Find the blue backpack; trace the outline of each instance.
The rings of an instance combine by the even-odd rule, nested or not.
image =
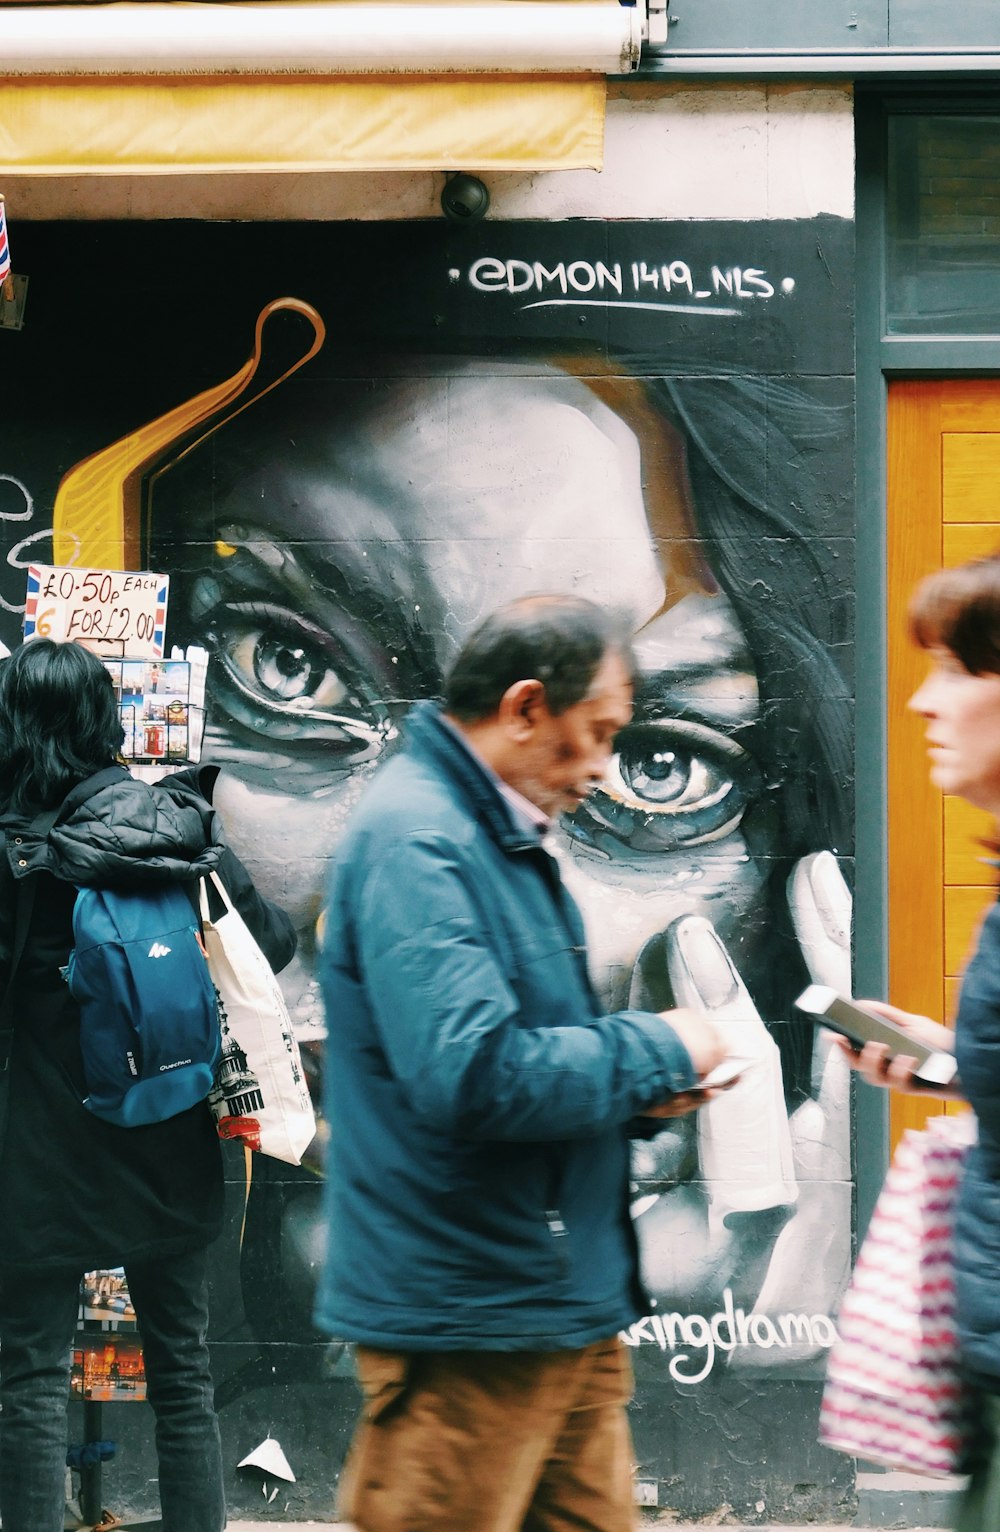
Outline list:
[[[162,1121],[202,1101],[210,1092],[221,1053],[221,1034],[216,993],[200,938],[199,919],[184,885],[167,884],[129,890],[81,888],[73,911],[74,945],[64,975],[81,1012],[81,1047],[87,1092],[84,1104],[95,1115],[117,1125],[130,1127]]]

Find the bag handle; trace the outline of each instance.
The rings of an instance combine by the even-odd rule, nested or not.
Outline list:
[[[207,883],[211,882],[213,888],[225,907],[227,913],[233,913],[235,908],[223,881],[217,871],[213,870],[199,880],[199,908],[203,922],[211,922],[211,915],[209,907]]]
[[[208,891],[205,885],[208,881],[221,899],[230,916],[236,906],[230,898],[230,892],[218,872],[209,872],[207,878],[202,878],[201,885],[201,902],[202,918],[206,921],[212,917],[208,913]]]

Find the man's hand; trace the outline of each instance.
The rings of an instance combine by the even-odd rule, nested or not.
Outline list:
[[[644,1110],[641,1116],[662,1119],[678,1118],[689,1114],[704,1106],[732,1086],[727,1085],[706,1089],[694,1088],[688,1091],[676,1094],[663,1103]]]
[[[727,1043],[720,1028],[708,1018],[691,1009],[677,1009],[659,1014],[675,1033],[690,1055],[694,1067],[699,1077],[703,1077],[721,1063],[728,1051]]]
[[[659,1013],[685,1047],[700,1078],[704,1077],[720,1063],[727,1054],[727,1046],[720,1029],[706,1017],[686,1008]],[[723,1086],[705,1090],[697,1088],[673,1095],[663,1102],[643,1110],[642,1116],[664,1119],[684,1116],[704,1105],[727,1087]]]

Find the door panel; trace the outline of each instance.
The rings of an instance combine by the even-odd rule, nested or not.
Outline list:
[[[988,850],[982,843],[990,839],[994,831],[993,817],[958,798],[948,796],[943,799],[944,821],[944,885],[978,885],[995,889],[997,878],[997,869],[987,863]]]
[[[943,565],[957,564],[992,553],[998,545],[999,538],[996,522],[983,524],[948,524],[943,527]]]
[[[945,958],[944,975],[949,978],[960,977],[967,957],[974,943],[983,914],[995,897],[995,886],[986,887],[952,886],[944,885]]]
[[[981,431],[977,432],[948,432],[942,436],[942,508],[944,522],[949,523],[985,523],[995,527],[997,519],[997,486],[1000,481],[1000,435]]]
[[[996,870],[985,864],[983,841],[996,833],[992,818],[954,798],[947,798],[929,784],[922,722],[905,707],[926,672],[927,658],[908,640],[906,614],[912,586],[927,573],[1000,548],[1000,381],[990,380],[895,382],[889,392],[888,615],[889,999],[903,1007],[950,1021],[957,1001],[960,976],[982,916],[996,895]],[[893,1141],[905,1127],[921,1125],[943,1105],[894,1096],[892,1104]]]

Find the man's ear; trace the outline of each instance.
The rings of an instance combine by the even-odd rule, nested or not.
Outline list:
[[[517,681],[502,696],[498,712],[499,721],[510,737],[520,742],[526,741],[534,731],[542,713],[546,710],[544,683],[534,679]]]

